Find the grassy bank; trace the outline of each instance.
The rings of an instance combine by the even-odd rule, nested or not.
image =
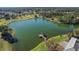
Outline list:
[[[51,42],[55,42],[59,43],[63,41],[67,41],[69,39],[68,34],[67,34],[60,36],[61,35],[53,37],[52,37],[48,39],[48,42],[53,43]],[[41,42],[41,43],[31,50],[32,51],[48,51],[48,49],[45,43],[46,42]]]

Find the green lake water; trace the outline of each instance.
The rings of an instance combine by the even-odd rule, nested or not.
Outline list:
[[[15,50],[22,51],[27,50],[27,51],[32,49],[38,45],[38,44],[43,40],[39,38],[38,35],[40,32],[46,33],[45,34],[49,37],[50,37],[58,35],[67,33],[71,31],[72,31],[73,28],[72,25],[68,25],[58,24],[48,21],[45,19],[39,18],[37,19],[32,19],[23,21],[19,21],[15,22],[9,24],[9,28],[10,27],[16,31],[16,36],[15,34],[16,38],[17,36],[18,42],[14,44],[15,48]]]

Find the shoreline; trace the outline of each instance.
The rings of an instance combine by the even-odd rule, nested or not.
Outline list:
[[[34,15],[28,15],[29,17],[22,18],[14,19],[6,20],[5,18],[3,21],[3,18],[0,22],[0,24],[2,20],[2,24],[0,26],[3,25],[7,25],[13,22],[20,21],[28,20],[31,19],[35,18]]]
[[[12,44],[8,43],[8,42],[1,38],[1,33],[3,32],[0,32],[0,51],[15,51],[12,49],[16,49],[14,48],[13,48]],[[24,21],[29,20],[35,17],[33,16],[35,15],[31,15],[34,17],[25,18],[21,19],[14,19],[6,20],[4,19],[0,20],[0,26],[7,26],[11,23],[18,21]],[[14,36],[15,36],[15,32],[14,34],[15,30],[14,31],[13,29],[11,34]]]
[[[68,33],[61,36],[59,35],[48,38],[47,42],[48,42],[52,43],[53,41],[57,43],[62,43],[60,42],[67,41],[69,39],[68,34]],[[44,41],[43,41],[40,43],[35,47],[31,50],[29,51],[48,51],[48,49]],[[64,38],[65,38],[65,39],[64,40]]]
[[[15,19],[11,20],[13,19],[9,20],[7,20],[1,25],[9,25],[11,23],[18,21],[24,21],[29,20],[35,18],[33,14],[33,17],[29,18],[19,19]],[[7,44],[11,49],[12,46],[10,44],[9,46],[7,42]],[[62,36],[66,35],[68,34],[65,34]],[[49,39],[52,38],[51,36]],[[5,42],[4,39],[3,42]],[[43,42],[39,43],[42,44],[42,43]],[[13,51],[11,50],[10,50],[8,51]],[[48,20],[47,17],[46,19]],[[52,20],[51,22],[53,22]],[[59,34],[58,36],[60,36]],[[55,37],[57,37],[56,35]],[[50,20],[49,19],[49,21],[50,21]],[[6,22],[6,23],[5,24],[5,22]],[[57,22],[56,21],[56,23],[57,23]],[[13,31],[14,33],[14,30]],[[34,48],[33,47],[33,49],[34,49]]]

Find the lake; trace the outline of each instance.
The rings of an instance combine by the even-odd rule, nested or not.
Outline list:
[[[38,18],[37,19],[33,19],[21,21],[17,21],[9,24],[9,27],[15,30],[16,34],[15,36],[17,37],[18,41],[18,42],[14,44],[15,48],[15,50],[22,51],[28,50],[27,51],[32,49],[38,45],[38,44],[43,40],[39,38],[38,35],[39,33],[43,32],[44,33],[49,37],[50,37],[63,34],[67,33],[71,31],[72,31],[73,28],[72,25],[66,25],[54,23],[46,20],[47,19]]]

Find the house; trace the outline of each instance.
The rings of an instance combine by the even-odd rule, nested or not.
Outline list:
[[[79,37],[77,36],[73,36],[75,37],[71,37],[68,43],[67,41],[65,45],[64,43],[64,51],[78,51],[79,49]]]

